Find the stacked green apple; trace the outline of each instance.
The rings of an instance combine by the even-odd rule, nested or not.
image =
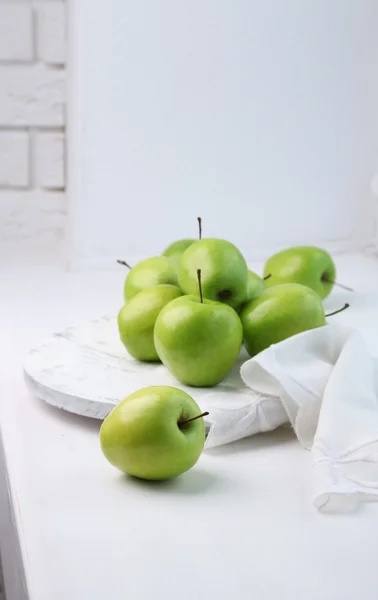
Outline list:
[[[129,353],[139,361],[162,361],[179,382],[192,386],[214,386],[226,376],[238,357],[243,339],[249,354],[253,356],[270,346],[300,332],[324,325],[325,319],[322,301],[331,291],[336,277],[335,265],[327,252],[317,247],[305,246],[286,249],[269,258],[265,265],[263,278],[249,270],[242,254],[233,244],[225,240],[210,238],[197,241],[190,239],[179,240],[168,246],[163,255],[144,260],[131,269],[125,280],[124,295],[126,303],[118,315],[118,325],[121,339]]]
[[[224,379],[238,358],[243,341],[249,354],[254,356],[270,346],[301,332],[325,325],[325,316],[322,301],[331,291],[336,275],[334,263],[328,253],[321,249],[309,246],[290,248],[272,256],[265,265],[264,278],[249,270],[241,252],[229,241],[212,238],[195,241],[187,239],[174,242],[159,256],[142,261],[129,270],[124,287],[125,304],[117,316],[120,337],[129,354],[139,361],[161,361],[180,383],[195,387],[215,386]],[[202,452],[205,439],[203,415],[194,400],[181,390],[171,387],[153,387],[139,390],[120,403],[105,420],[101,430],[101,446],[108,460],[124,472],[146,479],[166,479],[183,473],[194,465]]]
[[[229,241],[218,239],[204,239],[199,241],[187,240],[178,241],[168,247],[163,256],[147,259],[136,265],[127,275],[124,288],[125,304],[118,316],[120,337],[128,352],[138,360],[153,361],[160,360],[181,384],[199,387],[214,386],[224,379],[238,358],[243,339],[242,325],[237,310],[249,299],[257,295],[264,286],[262,279],[248,271],[246,261],[238,249]]]

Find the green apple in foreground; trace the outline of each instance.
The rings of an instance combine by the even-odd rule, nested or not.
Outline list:
[[[100,440],[102,451],[109,462],[123,472],[142,479],[153,480],[165,480],[178,476],[193,467],[201,455],[205,440],[205,427],[200,408],[188,394],[173,387],[156,387],[143,388],[131,394],[115,407],[102,424],[100,432]]]
[[[312,246],[298,246],[283,250],[269,258],[265,265],[264,272],[267,287],[271,287],[283,283],[299,283],[309,287],[318,293],[321,298],[324,298],[330,294],[336,277],[336,270],[335,265],[330,255],[324,250],[320,248]]]
[[[247,266],[244,258],[238,249],[231,243],[225,240],[213,238],[206,238],[192,244],[183,254],[179,264],[178,275],[179,285],[185,294],[192,295],[198,295],[197,269],[201,269],[203,294],[206,298],[227,304],[237,309],[247,298]]]
[[[167,284],[164,284],[143,290],[134,296],[123,306],[118,315],[118,325],[120,338],[130,355],[138,360],[145,361],[157,361],[159,360],[154,343],[154,328],[157,317],[160,312],[170,301],[181,296],[181,292],[178,287]]]
[[[248,301],[259,296],[266,287],[264,280],[258,275],[254,272],[248,269],[247,290],[247,301]]]
[[[171,244],[164,250],[163,255],[167,257],[172,260],[175,265],[178,265],[178,263],[185,250],[197,240],[191,239],[183,239],[174,242]]]
[[[159,256],[143,260],[133,267],[129,272],[126,278],[124,288],[124,297],[126,301],[130,299],[141,291],[161,284],[166,284],[177,285],[177,276],[176,269],[172,262],[165,256]]]
[[[201,303],[201,298],[196,296],[182,296],[168,304],[160,313],[156,321],[154,333],[154,341],[157,352],[161,360],[178,381],[184,384],[192,386],[213,386],[223,380],[234,364],[239,354],[242,342],[242,327],[237,313],[230,307],[225,304],[205,299]]]
[[[265,290],[259,297],[248,302],[243,308],[240,314],[243,329],[245,346],[250,355],[254,356],[272,345],[282,341],[298,333],[325,325],[325,315],[321,299],[318,294],[308,287],[298,284],[280,284]]]

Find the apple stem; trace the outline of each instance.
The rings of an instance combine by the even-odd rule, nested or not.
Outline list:
[[[263,278],[264,281],[268,279],[273,275],[269,274],[267,275]]]
[[[121,265],[126,267],[131,270],[133,268],[125,261],[121,260],[117,260],[117,263]]]
[[[203,218],[199,217],[196,219],[198,220],[199,234],[199,240],[203,239],[202,238],[202,219]]]
[[[197,269],[197,273],[199,289],[201,303],[203,303],[203,295],[202,288],[201,273],[201,269]]]
[[[341,288],[347,291],[353,292],[354,291],[353,289],[349,287],[339,283],[333,280],[328,279],[326,276],[323,276],[322,279],[324,282],[332,284]]]
[[[183,422],[179,423],[179,426],[185,425],[196,420],[200,418],[202,418],[210,414],[206,411],[199,415],[187,420]]]
[[[350,305],[348,303],[344,303],[346,304],[341,308],[335,311],[325,315],[327,318],[331,316],[335,315],[347,309]]]

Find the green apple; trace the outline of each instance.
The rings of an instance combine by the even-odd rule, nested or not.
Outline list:
[[[205,427],[200,408],[188,394],[173,387],[158,386],[143,388],[131,394],[116,406],[103,422],[100,431],[100,442],[102,451],[109,462],[123,472],[142,479],[153,480],[165,480],[178,476],[193,467],[201,455],[205,440]]]
[[[320,248],[312,246],[299,246],[286,249],[276,254],[269,258],[265,265],[264,272],[267,287],[271,287],[278,284],[285,283],[299,283],[309,287],[318,293],[321,298],[324,298],[330,294],[336,277],[336,270],[335,265],[330,255],[324,250]]]
[[[174,242],[171,244],[164,250],[163,255],[167,257],[177,266],[181,257],[186,249],[193,244],[197,240],[191,239],[183,239]]]
[[[118,315],[118,325],[120,338],[130,355],[138,360],[145,361],[159,361],[154,342],[153,335],[155,323],[158,315],[164,306],[174,299],[181,296],[181,292],[178,287],[168,284],[162,284],[157,286],[143,290],[134,296],[123,306]]]
[[[250,355],[254,356],[272,345],[282,341],[298,333],[325,325],[325,316],[322,301],[318,294],[308,287],[300,284],[290,283],[281,284],[263,291],[260,296],[247,303],[243,308],[240,314],[243,330],[245,347]]]
[[[165,256],[157,256],[141,261],[130,270],[126,278],[124,288],[124,297],[127,302],[134,296],[141,291],[161,284],[166,284],[177,285],[177,276],[176,269],[172,262]]]
[[[233,366],[239,354],[242,342],[242,327],[237,313],[228,305],[206,299],[201,302],[201,298],[196,296],[183,296],[171,302],[161,311],[156,321],[154,333],[155,347],[160,358],[177,380],[186,385],[207,387],[216,385],[224,378]]]
[[[248,269],[247,290],[247,301],[248,301],[259,296],[266,287],[265,282],[261,277],[254,272]]]
[[[231,243],[225,240],[208,238],[193,243],[183,254],[179,264],[178,275],[179,285],[185,294],[198,295],[197,269],[201,269],[202,277],[203,296],[209,299],[225,303],[234,308],[239,307],[247,298],[247,266],[244,258],[238,249]]]

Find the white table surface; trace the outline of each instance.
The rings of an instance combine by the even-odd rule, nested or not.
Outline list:
[[[33,398],[24,385],[21,365],[29,347],[53,331],[105,314],[117,314],[122,297],[124,271],[65,274],[53,268],[1,268],[0,333],[1,364],[0,424],[4,452],[0,462],[0,532],[7,600],[156,600],[251,600],[376,600],[378,596],[378,504],[365,504],[356,514],[320,515],[312,506],[310,457],[288,430],[252,438],[203,454],[196,467],[185,475],[169,483],[148,484],[122,476],[107,463],[100,452],[98,439],[99,423],[58,411]],[[378,290],[378,261],[357,256],[338,257],[339,279],[362,292]],[[378,353],[378,327],[369,340]],[[328,303],[333,308],[345,299],[340,293]],[[376,308],[370,300],[366,315]]]

